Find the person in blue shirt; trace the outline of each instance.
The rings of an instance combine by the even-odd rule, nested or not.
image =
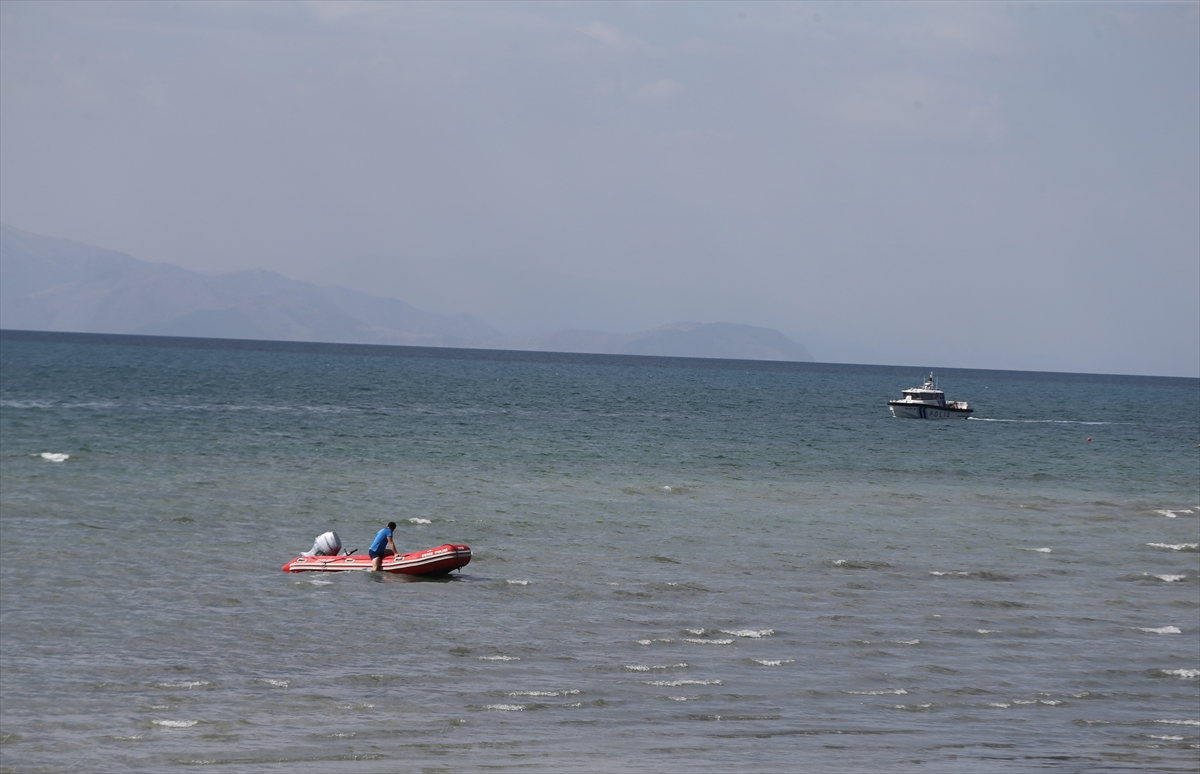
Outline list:
[[[369,556],[372,563],[372,570],[377,571],[381,569],[383,558],[390,555],[399,555],[394,543],[393,533],[397,525],[393,522],[389,522],[385,528],[380,530],[375,537],[369,551]]]

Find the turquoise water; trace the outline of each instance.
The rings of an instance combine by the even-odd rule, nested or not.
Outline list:
[[[997,771],[1195,771],[1200,741],[1200,385],[1198,380],[939,369],[946,394],[977,408],[971,421],[893,420],[885,401],[920,383],[929,369],[154,339],[6,332],[0,346],[0,763],[5,771],[157,771],[197,765],[224,771]],[[465,541],[475,560],[453,579],[435,582],[362,574],[293,577],[278,569],[329,528],[359,549],[390,519],[402,550]]]

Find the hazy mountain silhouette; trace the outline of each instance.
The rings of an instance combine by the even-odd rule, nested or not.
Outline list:
[[[378,298],[340,288],[298,282],[272,272],[256,270],[206,276],[169,264],[149,263],[124,254],[72,241],[40,236],[0,224],[0,327],[18,329],[281,340],[446,346],[483,346],[503,338],[499,331],[472,315],[448,316],[425,312],[396,299]]]
[[[207,276],[165,263],[149,263],[125,254],[69,240],[37,235],[0,224],[0,328],[33,330],[377,344],[522,349],[529,350],[772,360],[813,360],[805,348],[773,329],[727,323],[678,323],[642,333],[623,335],[592,331],[562,331],[540,336],[508,337],[473,314],[443,315],[423,311],[397,299],[376,297],[335,286],[322,286],[293,280],[271,271],[253,270]]]

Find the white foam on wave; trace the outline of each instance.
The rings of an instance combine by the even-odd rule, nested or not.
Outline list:
[[[582,692],[578,689],[566,689],[555,691],[518,691],[508,692],[506,695],[514,697],[557,697],[562,696],[577,695]]]
[[[1190,679],[1200,677],[1200,669],[1169,669],[1165,670],[1162,670],[1163,674],[1181,678],[1182,679]]]
[[[702,686],[715,685],[721,685],[722,681],[718,679],[699,680],[697,679],[683,679],[681,680],[661,680],[643,681],[643,684],[660,687],[677,687],[687,685],[698,685]]]
[[[682,641],[695,644],[718,645],[729,645],[735,641],[731,638],[701,639],[700,638],[682,638]]]
[[[933,576],[969,576],[971,572],[963,571],[930,571],[929,574]]]
[[[44,452],[40,454],[41,458],[52,462],[59,463],[64,462],[70,458],[70,454],[61,453]]]
[[[1155,543],[1144,544],[1150,547],[1160,548],[1175,551],[1182,551],[1189,550],[1194,551],[1200,548],[1200,543],[1187,543],[1177,544]]]
[[[421,525],[428,524],[432,524],[431,520],[423,518],[416,517],[412,517],[407,520],[411,523]]]
[[[907,640],[896,640],[890,641],[896,644],[905,645],[915,645],[920,644],[920,639],[909,639]]]
[[[519,661],[520,657],[501,655],[492,655],[490,656],[479,656],[479,660],[502,662]]]
[[[778,666],[789,663],[794,663],[796,659],[750,659],[755,663],[757,663],[763,666]]]
[[[1164,626],[1162,627],[1133,627],[1136,629],[1147,633],[1162,634],[1182,634],[1181,630],[1177,627],[1173,626]]]
[[[1177,574],[1157,574],[1150,576],[1165,582],[1178,582],[1186,579],[1187,575]]]
[[[838,559],[836,560],[832,560],[832,564],[836,566],[844,566],[848,560],[842,559]]]
[[[1181,514],[1189,514],[1193,512],[1191,509],[1185,509],[1155,509],[1153,512],[1168,518],[1176,518]]]
[[[1009,708],[1012,704],[1001,702],[987,702],[986,706],[997,708]]]
[[[749,629],[743,629],[741,630],[721,630],[722,633],[731,635],[735,637],[756,639],[773,635],[774,629],[753,630]]]
[[[683,702],[696,700],[700,697],[676,696],[670,696],[666,697],[669,700]]]
[[[868,696],[891,695],[907,695],[907,690],[900,688],[895,689],[885,689],[870,691],[841,691],[844,693],[851,695],[864,695]]]
[[[290,687],[292,681],[288,679],[263,679],[260,681],[273,687],[278,687],[283,688]]]
[[[975,631],[980,634],[1000,633],[1000,630],[980,629],[976,629]]]
[[[1183,741],[1185,737],[1181,736],[1173,735],[1161,735],[1149,734],[1147,738],[1165,741]]]
[[[688,668],[689,665],[685,662],[667,665],[625,665],[623,668],[629,671],[638,672],[660,671],[664,670]]]
[[[1200,726],[1200,720],[1190,719],[1157,719],[1152,722],[1163,724],[1181,725],[1196,726]]]
[[[513,579],[509,579],[505,582],[510,585],[526,586],[530,584],[530,580]]]
[[[196,680],[192,681],[175,682],[171,683],[169,682],[157,683],[158,687],[167,688],[185,688],[189,689],[194,688],[201,687],[214,684],[212,682],[205,680]]]
[[[1052,549],[1048,547],[1032,548],[1018,547],[1022,550],[1041,553],[1051,553]]]
[[[197,725],[198,721],[196,720],[152,720],[153,724],[166,728],[188,728]]]
[[[522,711],[526,709],[526,705],[508,704],[492,704],[485,706],[485,709],[496,711]]]
[[[704,634],[706,630],[702,628],[691,628],[683,630],[687,633],[697,636],[700,636]]]

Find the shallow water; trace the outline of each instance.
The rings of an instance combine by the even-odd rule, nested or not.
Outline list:
[[[62,336],[5,335],[0,344],[0,763],[5,771],[127,771],[210,765],[221,771],[796,771],[1195,771],[1200,739],[1200,387],[1198,380],[947,370],[937,374],[948,395],[978,409],[971,421],[923,422],[891,419],[884,402],[923,380],[922,369]],[[475,558],[462,573],[438,582],[364,574],[286,575],[278,568],[330,528],[356,549],[392,518],[402,550],[465,541]]]

